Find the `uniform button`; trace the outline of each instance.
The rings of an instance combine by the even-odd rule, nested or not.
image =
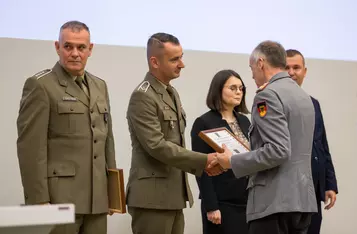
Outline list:
[[[108,109],[104,108],[105,111],[108,111],[106,110]]]
[[[97,143],[97,140],[94,140],[94,143]]]
[[[152,172],[152,175],[155,175],[155,172]]]
[[[315,157],[315,160],[318,160],[318,157]]]
[[[70,108],[70,111],[73,111],[73,108]]]
[[[98,156],[94,156],[94,159],[98,158],[96,157]]]
[[[95,128],[95,125],[92,125],[92,128]]]
[[[53,174],[54,175],[58,174],[57,173],[54,169]]]
[[[90,111],[92,114],[94,112],[92,108]]]

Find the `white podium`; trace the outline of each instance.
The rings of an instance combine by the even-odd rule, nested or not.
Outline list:
[[[20,206],[16,206],[0,207],[0,234],[48,234],[52,229],[55,225],[62,224],[75,223],[75,208],[73,204],[56,204],[54,205],[42,205]]]

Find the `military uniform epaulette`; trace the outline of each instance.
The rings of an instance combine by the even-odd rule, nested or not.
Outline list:
[[[149,81],[145,81],[143,82],[138,86],[137,90],[140,91],[147,92],[147,91],[150,86],[150,85]]]
[[[257,93],[265,89],[268,84],[268,82],[265,83],[258,88],[256,92]]]
[[[47,74],[51,72],[53,70],[51,69],[47,69],[43,70],[35,74],[34,77],[37,77],[35,78],[39,79],[43,77]]]

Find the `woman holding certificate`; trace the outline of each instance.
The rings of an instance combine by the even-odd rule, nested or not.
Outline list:
[[[248,136],[247,136],[250,123],[249,119],[244,114],[249,113],[247,109],[245,101],[246,91],[244,84],[239,74],[232,70],[221,70],[213,78],[211,82],[207,97],[207,105],[210,110],[196,119],[191,130],[192,150],[204,153],[209,153],[216,152],[198,136],[201,131],[217,128],[225,127],[238,137],[247,147],[249,147]],[[231,169],[218,176],[210,177],[204,172],[201,177],[196,177],[200,192],[202,218],[204,234],[244,234],[248,233],[248,226],[246,222],[247,184],[247,178],[236,179]]]

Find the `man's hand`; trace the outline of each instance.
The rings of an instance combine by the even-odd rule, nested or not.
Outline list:
[[[216,153],[209,153],[208,156],[205,170],[207,174],[211,176],[215,176],[221,174],[223,170],[222,169],[218,163],[216,156]]]
[[[207,219],[213,223],[216,224],[221,224],[221,214],[220,210],[217,210],[213,211],[207,212]]]
[[[227,148],[225,144],[223,144],[222,149],[223,147],[224,151],[223,153],[217,153],[217,158],[218,162],[221,166],[222,168],[226,169],[231,168],[230,158],[232,157],[232,152]]]
[[[325,207],[325,208],[323,209],[328,210],[333,207],[336,201],[336,192],[332,190],[329,190],[325,192],[325,202],[324,202],[326,206]]]
[[[108,215],[112,216],[115,212],[110,209],[109,208]]]

